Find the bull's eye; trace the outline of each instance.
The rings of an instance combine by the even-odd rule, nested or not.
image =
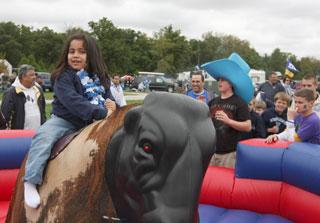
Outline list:
[[[153,149],[152,150],[152,145],[150,143],[146,142],[144,142],[141,147],[142,147],[143,150],[147,153],[151,153]]]

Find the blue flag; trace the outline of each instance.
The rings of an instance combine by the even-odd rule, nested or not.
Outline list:
[[[291,63],[290,59],[287,60],[286,69],[290,70],[288,71],[299,72],[298,68],[297,70],[296,67]]]

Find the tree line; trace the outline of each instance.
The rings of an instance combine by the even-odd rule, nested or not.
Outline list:
[[[292,62],[300,71],[294,78],[299,80],[305,73],[313,73],[320,76],[320,61],[312,57],[303,57],[299,59],[293,54],[289,52],[282,52],[279,48],[275,48],[270,56],[266,54],[261,55],[253,48],[247,40],[242,40],[235,36],[217,33],[211,31],[203,34],[201,39],[192,39],[188,40],[179,30],[174,30],[171,24],[162,28],[151,37],[142,32],[131,29],[116,27],[108,18],[103,18],[98,21],[89,21],[89,30],[85,30],[75,27],[69,29],[62,33],[59,33],[47,27],[36,29],[23,25],[18,25],[12,22],[0,22],[0,59],[7,59],[15,68],[22,64],[33,64],[38,71],[47,71],[51,72],[54,68],[62,49],[64,42],[69,35],[79,31],[88,33],[96,38],[101,48],[110,74],[117,73],[123,74],[128,73],[135,73],[138,71],[153,71],[162,72],[173,75],[180,72],[194,69],[195,65],[200,65],[209,61],[228,57],[232,51],[237,51],[247,62],[251,68],[260,70],[261,69],[267,72],[274,71],[279,71],[284,74],[287,58],[290,58]]]

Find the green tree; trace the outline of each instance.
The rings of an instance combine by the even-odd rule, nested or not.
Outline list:
[[[132,41],[128,43],[130,47],[130,63],[128,63],[130,66],[124,68],[126,72],[134,73],[138,71],[151,71],[155,70],[157,65],[154,59],[155,56],[153,50],[152,52],[153,44],[154,44],[152,40],[146,36],[146,34],[139,32],[134,32],[131,30],[127,30],[127,36],[131,36],[132,37],[126,39],[128,39]]]
[[[272,53],[270,57],[268,59],[268,63],[267,70],[268,72],[273,71],[279,71],[283,74],[285,70],[285,67],[287,59],[290,54],[282,52],[281,51],[279,48],[276,48]]]
[[[194,69],[194,65],[200,65],[209,61],[228,57],[233,52],[239,53],[247,62],[251,68],[258,69],[264,69],[268,72],[273,70],[284,73],[287,58],[290,58],[292,63],[301,71],[295,75],[295,79],[300,79],[305,73],[313,73],[320,76],[320,63],[319,59],[310,57],[304,57],[299,60],[296,56],[289,52],[286,53],[277,48],[269,55],[266,54],[262,56],[253,48],[247,40],[243,40],[235,36],[221,34],[210,32],[203,34],[201,39],[192,39],[188,41],[185,36],[181,35],[181,31],[173,29],[172,25],[166,26],[155,33],[153,37],[149,37],[144,33],[130,29],[125,29],[117,27],[111,21],[106,18],[102,18],[97,22],[89,22],[90,31],[76,27],[72,27],[61,33],[57,33],[46,27],[35,30],[31,27],[23,25],[17,25],[12,22],[0,22],[0,58],[6,59],[15,67],[23,63],[28,63],[34,65],[38,71],[52,71],[60,55],[63,44],[68,36],[77,32],[85,32],[95,37],[101,47],[104,58],[109,69],[110,73],[118,72],[122,74],[129,72],[131,73],[139,71],[159,71],[172,74],[182,71]]]
[[[104,57],[110,73],[119,72],[123,72],[130,67],[130,62],[131,52],[130,47],[127,45],[134,40],[133,36],[125,35],[129,33],[127,30],[127,33],[122,30],[115,27],[111,21],[106,18],[103,18],[97,22],[92,21],[88,23],[92,31],[92,33],[98,40],[102,49],[102,53]]]
[[[202,63],[214,60],[228,57],[232,52],[236,52],[244,58],[251,68],[258,69],[263,69],[264,65],[263,59],[254,48],[251,47],[248,41],[241,40],[237,37],[230,35],[213,34],[211,31],[203,35],[203,41],[197,43],[200,48],[200,55],[202,55],[202,59],[200,59]]]
[[[4,52],[6,54],[6,58],[12,65],[13,66],[17,66],[22,56],[22,52],[23,46],[19,41],[20,34],[20,30],[19,26],[17,26],[12,22],[4,22],[0,23],[0,52]]]
[[[111,21],[106,18],[103,18],[97,22],[89,21],[89,25],[92,31],[91,34],[97,38],[102,49],[102,52],[104,57],[110,73],[131,73],[136,72],[140,70],[152,71],[156,69],[157,64],[154,59],[155,55],[153,49],[154,41],[147,37],[146,34],[129,29],[122,29],[115,26]]]
[[[200,53],[199,51],[200,58],[199,60],[201,64],[212,60],[221,59],[222,57],[223,56],[218,53],[218,49],[220,48],[221,44],[221,38],[216,35],[212,35],[214,34],[211,32],[209,32],[202,35],[203,41],[199,42],[197,47],[199,47]]]
[[[37,71],[41,71],[46,70],[46,68],[43,64],[39,64],[35,58],[33,54],[31,55],[25,56],[24,55],[21,59],[19,63],[19,65],[25,64],[29,64],[33,66],[36,70]]]
[[[171,74],[175,74],[177,72],[185,70],[185,68],[189,66],[190,62],[191,49],[185,36],[182,36],[180,30],[173,30],[172,24],[161,29],[159,32],[154,34],[154,42],[155,40],[154,49],[156,54],[157,66],[157,71],[163,72]]]
[[[36,61],[39,66],[39,68],[43,71],[52,71],[50,70],[49,70],[53,63],[55,65],[61,53],[62,48],[65,40],[65,34],[59,34],[50,29],[46,27],[44,27],[44,28],[36,30],[34,33],[33,41],[34,43],[32,47],[33,54]]]
[[[308,73],[316,75],[320,75],[320,61],[314,58],[310,57],[303,57],[302,59],[301,57],[300,67],[301,71],[297,79],[301,79],[303,76],[304,75]]]

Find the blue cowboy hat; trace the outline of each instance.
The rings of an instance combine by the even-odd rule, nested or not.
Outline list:
[[[252,100],[254,93],[254,89],[252,81],[248,75],[250,68],[248,64],[236,53],[232,53],[228,58],[209,62],[202,65],[201,66],[207,73],[217,80],[220,78],[227,80],[230,82],[234,89],[234,93],[239,96],[248,104]]]

